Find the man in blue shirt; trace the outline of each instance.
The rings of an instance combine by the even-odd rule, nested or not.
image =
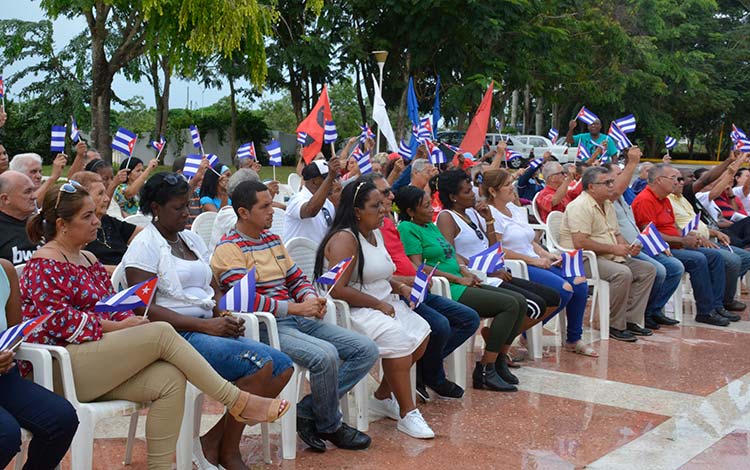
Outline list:
[[[573,133],[577,125],[577,120],[574,119],[569,122],[569,129],[566,135],[566,142],[571,145],[583,145],[588,151],[592,155],[597,148],[602,148],[602,155],[606,155],[610,159],[618,153],[617,147],[613,139],[607,135],[601,133],[601,121],[597,119],[593,123],[588,125],[589,132],[573,135]]]

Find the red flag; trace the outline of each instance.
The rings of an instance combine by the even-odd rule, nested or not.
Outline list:
[[[297,127],[296,133],[305,132],[312,142],[303,148],[303,159],[308,165],[321,150],[323,142],[324,130],[325,121],[333,121],[329,103],[327,89],[327,85],[324,86],[319,99],[309,114]]]
[[[459,147],[465,151],[475,155],[480,151],[485,141],[489,120],[491,108],[492,95],[494,86],[494,80],[488,88],[466,133]],[[458,166],[458,159],[456,154],[453,160],[453,164]]]

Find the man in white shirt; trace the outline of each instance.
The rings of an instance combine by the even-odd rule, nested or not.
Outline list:
[[[333,221],[335,210],[334,205],[327,199],[333,187],[334,180],[338,178],[340,165],[339,159],[334,158],[328,163],[322,160],[315,160],[304,167],[302,171],[303,185],[299,192],[288,202],[285,218],[285,227],[283,239],[287,241],[295,237],[303,237],[318,243],[322,241]]]

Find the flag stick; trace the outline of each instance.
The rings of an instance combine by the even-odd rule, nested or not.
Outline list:
[[[337,157],[336,156],[335,147],[333,142],[330,142],[331,150],[332,154],[331,158]]]
[[[161,154],[163,149],[166,144],[163,144],[161,148],[159,149],[157,154],[155,158],[156,158],[158,161]]]
[[[275,168],[277,167],[272,165],[273,176],[273,180],[276,181],[276,173]]]
[[[324,296],[324,298],[328,298],[330,293],[332,290],[336,285],[341,278],[342,276],[339,277],[339,278],[335,280],[334,284],[330,287]],[[348,265],[347,268],[345,269],[348,269]]]
[[[147,319],[150,306],[152,303],[153,299],[155,296],[155,292],[153,292],[150,297],[149,302],[144,312],[143,318],[146,319]]]

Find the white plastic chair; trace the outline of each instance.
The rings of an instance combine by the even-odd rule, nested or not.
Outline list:
[[[17,273],[17,275],[20,281],[21,276],[26,265],[26,263],[25,263],[14,266]]]
[[[587,278],[589,285],[593,287],[591,317],[592,319],[595,310],[598,310],[600,326],[600,340],[605,341],[609,339],[610,309],[609,282],[601,278],[599,273],[596,255],[593,251],[583,250],[584,259],[588,260],[591,276]],[[562,247],[559,243],[559,238],[560,228],[564,214],[558,211],[552,211],[546,220],[548,249],[555,252],[570,251],[573,248]],[[561,325],[561,333],[564,345],[566,333],[566,329],[564,324],[566,319],[564,315],[558,315]]]
[[[472,339],[470,338],[457,348],[446,358],[445,367],[446,375],[449,380],[459,385],[462,389],[466,389],[467,385],[467,354],[469,345]],[[437,295],[444,297],[448,299],[452,299],[450,291],[450,282],[444,277],[433,276],[431,293]]]
[[[127,283],[125,269],[124,265],[120,262],[115,268],[111,276],[111,281],[114,291],[118,292],[126,288],[127,288]]]
[[[291,258],[295,263],[303,272],[311,283],[314,279],[314,272],[315,258],[318,246],[314,241],[301,237],[295,237],[290,240],[286,240],[284,244]]]
[[[527,331],[527,341],[529,353],[532,359],[541,359],[543,356],[543,325],[541,321]],[[529,280],[528,269],[527,264],[521,260],[505,260],[505,264],[510,270],[513,277]],[[546,314],[542,311],[542,315]]]
[[[289,199],[297,193],[299,189],[293,189],[287,184],[279,184],[279,193],[273,198],[274,202],[278,202],[284,204],[288,203]]]
[[[291,173],[288,177],[287,183],[290,189],[295,193],[299,192],[300,186],[301,188],[302,179],[300,175],[296,173]]]
[[[284,231],[285,225],[285,210],[274,206],[273,210],[274,212],[272,225],[269,231],[274,234],[278,235],[283,240]]]
[[[539,225],[540,224],[544,224],[547,222],[542,219],[537,206],[537,200],[539,193],[536,193],[533,198],[531,203],[531,207],[532,213],[536,219]]]
[[[142,226],[146,226],[151,222],[152,218],[150,215],[146,215],[138,213],[139,214],[132,215],[125,218],[124,221],[134,225],[144,227]]]
[[[209,246],[213,227],[217,216],[217,212],[203,212],[196,217],[191,226],[191,231],[199,235],[207,246]]]

